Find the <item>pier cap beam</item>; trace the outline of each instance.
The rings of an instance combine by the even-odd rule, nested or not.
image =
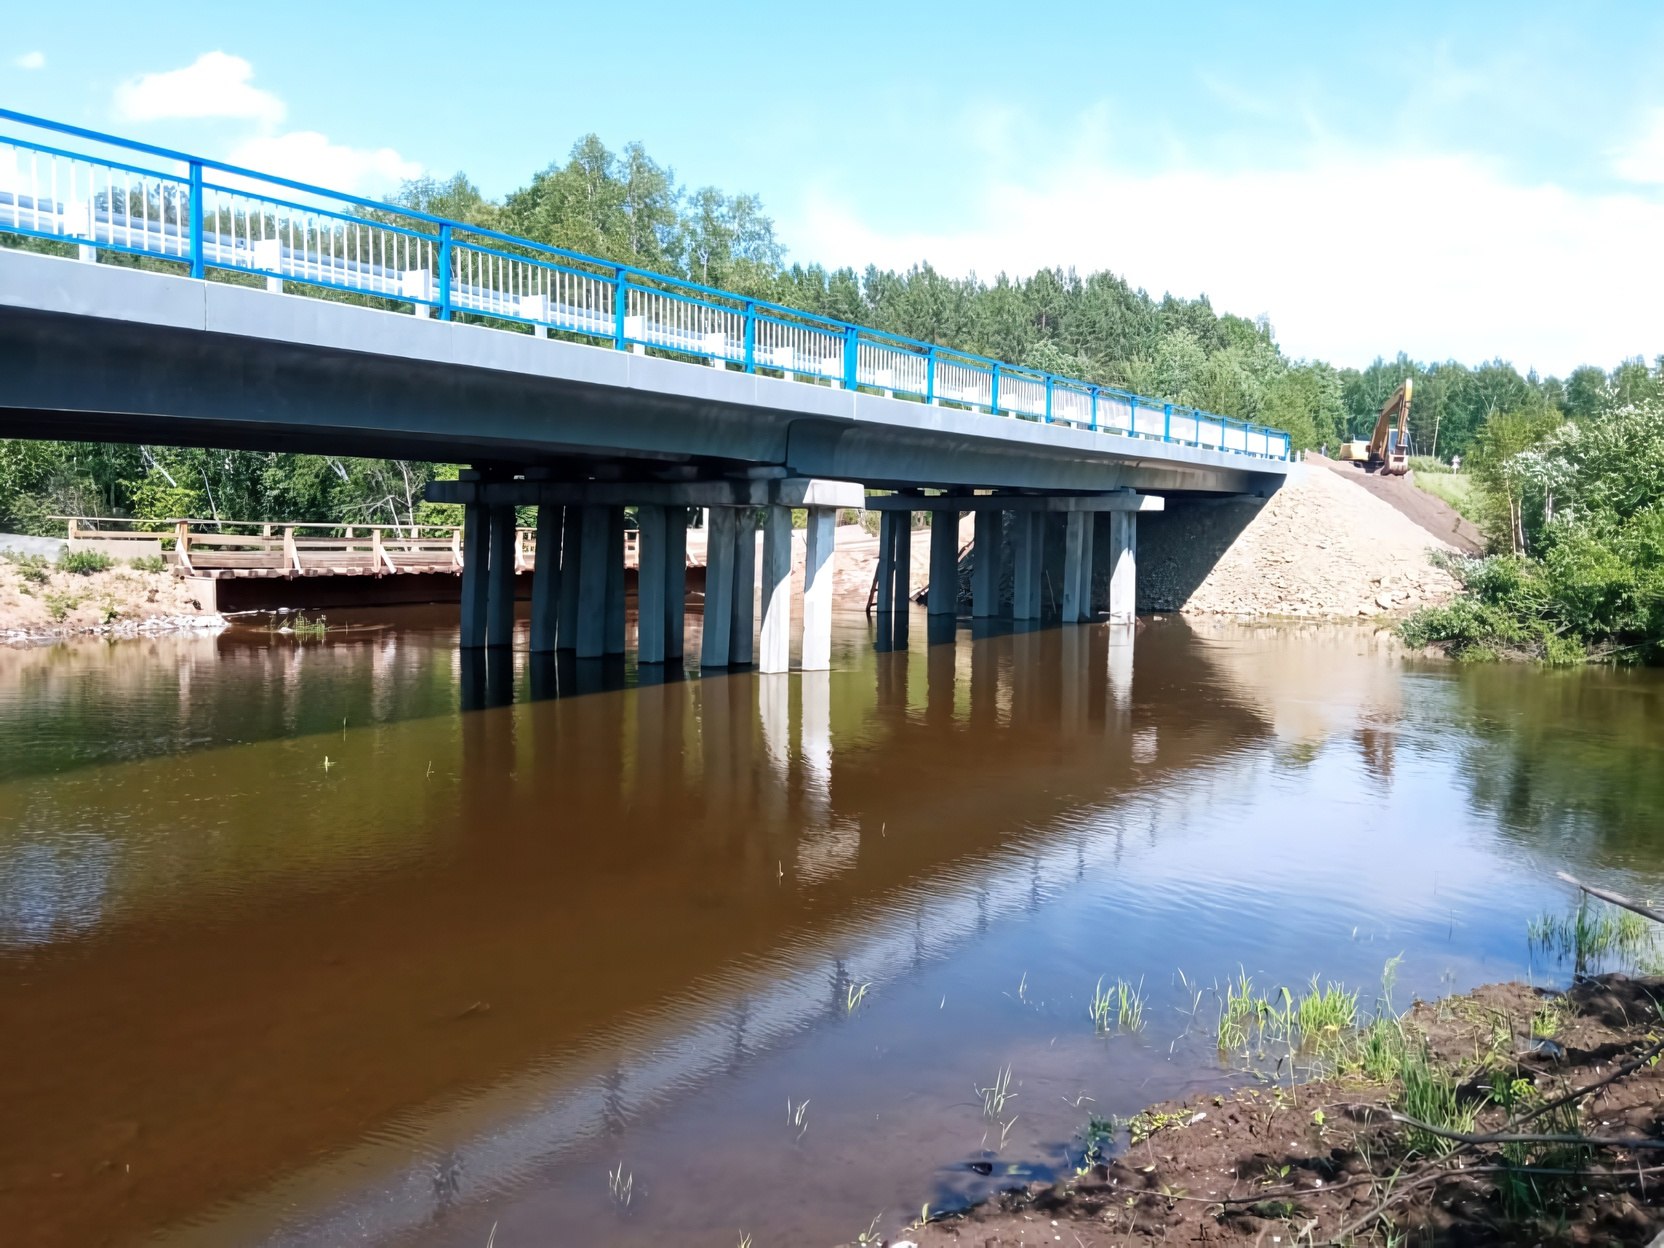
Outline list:
[[[948,494],[925,496],[911,494],[867,495],[864,504],[867,510],[883,511],[1026,512],[1066,513],[1077,512],[1157,512],[1165,510],[1165,499],[1157,495],[1142,495],[1127,490],[1092,494],[1025,495],[1001,494]]]
[[[427,501],[437,503],[524,506],[611,506],[660,505],[670,507],[760,507],[764,506],[862,508],[868,504],[861,484],[817,478],[786,477],[771,479],[717,479],[683,482],[570,481],[562,482],[528,479],[486,482],[465,480],[428,482],[423,494]]]

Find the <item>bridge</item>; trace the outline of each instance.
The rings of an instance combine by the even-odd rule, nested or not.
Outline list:
[[[838,508],[881,510],[878,613],[903,630],[913,512],[931,512],[931,615],[956,614],[959,515],[976,514],[972,615],[1038,619],[1043,578],[1056,568],[1065,622],[1133,616],[1137,518],[1176,496],[1269,495],[1293,472],[1288,435],[1210,413],[855,325],[404,208],[3,109],[0,116],[0,233],[17,241],[0,252],[0,436],[135,442],[432,459],[471,464],[458,481],[430,485],[429,499],[463,505],[461,644],[501,648],[512,641],[517,506],[538,508],[536,561],[530,645],[596,657],[624,652],[624,508],[634,508],[640,532],[637,656],[642,664],[681,660],[688,508],[710,509],[701,666],[790,667],[792,512],[807,514],[801,666],[812,670],[829,662],[832,550]],[[759,569],[762,606],[760,645],[755,645]]]

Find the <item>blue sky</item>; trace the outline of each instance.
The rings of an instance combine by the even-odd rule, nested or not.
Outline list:
[[[961,3],[951,5],[589,4],[221,6],[189,23],[135,21],[130,5],[83,0],[73,24],[37,5],[10,16],[0,34],[0,101],[7,106],[373,194],[412,172],[465,170],[492,195],[513,189],[591,130],[615,147],[637,138],[685,182],[760,193],[794,259],[902,265],[925,259],[950,272],[1028,271],[1048,263],[1114,269],[1154,292],[1208,293],[1220,309],[1270,317],[1288,351],[1353,365],[1401,348],[1423,357],[1505,358],[1550,372],[1664,349],[1664,3],[1285,4]]]

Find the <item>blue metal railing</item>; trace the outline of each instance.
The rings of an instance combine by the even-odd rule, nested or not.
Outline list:
[[[0,108],[0,119],[71,139],[94,150],[84,152],[0,133],[0,232],[76,245],[88,260],[100,250],[180,262],[198,279],[215,269],[259,277],[277,291],[287,283],[380,298],[444,320],[466,317],[513,324],[638,352],[650,350],[713,364],[970,410],[1269,459],[1291,458],[1289,435],[1216,414],[872,329],[393,205]]]

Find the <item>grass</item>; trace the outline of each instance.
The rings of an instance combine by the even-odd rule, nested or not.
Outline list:
[[[79,607],[81,600],[79,596],[65,593],[49,592],[42,599],[53,622],[62,622],[69,613]]]
[[[1409,1048],[1408,1039],[1400,1022],[1390,1015],[1379,1015],[1340,1048],[1336,1065],[1341,1072],[1356,1075],[1375,1083],[1389,1084],[1401,1075]]]
[[[1606,906],[1592,907],[1586,896],[1570,916],[1561,916],[1545,913],[1528,924],[1528,939],[1533,946],[1562,960],[1572,958],[1579,967],[1612,955],[1638,963],[1645,962],[1648,954],[1654,952],[1653,933],[1648,919],[1629,911]]]
[[[862,1004],[868,990],[871,986],[870,982],[858,986],[851,984],[846,987],[846,1013],[854,1013]]]
[[[108,555],[101,552],[88,550],[75,550],[67,548],[60,553],[57,563],[59,570],[71,574],[87,576],[108,570],[114,566],[114,560]]]
[[[1118,1125],[1114,1119],[1092,1115],[1083,1133],[1083,1147],[1081,1164],[1077,1170],[1077,1174],[1084,1174],[1094,1166],[1105,1163],[1109,1159]]]
[[[1477,521],[1479,512],[1479,500],[1472,479],[1464,474],[1451,473],[1447,467],[1443,472],[1417,473],[1413,481],[1417,488],[1444,501],[1465,517]]]
[[[1009,1063],[996,1072],[996,1078],[990,1086],[974,1089],[981,1099],[984,1116],[991,1119],[998,1119],[1007,1103],[1018,1095],[1010,1090],[1012,1069]]]
[[[1320,987],[1315,975],[1309,991],[1300,997],[1294,1009],[1294,1021],[1304,1045],[1323,1047],[1356,1025],[1358,993],[1345,991],[1341,985],[1330,983]]]
[[[621,1160],[615,1169],[609,1169],[608,1174],[609,1186],[613,1200],[622,1209],[627,1209],[633,1198],[633,1173],[626,1174]]]
[[[1405,1055],[1400,1072],[1401,1089],[1395,1103],[1398,1111],[1427,1125],[1454,1132],[1471,1133],[1474,1129],[1478,1106],[1462,1098],[1455,1073],[1435,1066],[1424,1048],[1411,1048]],[[1427,1156],[1442,1156],[1456,1147],[1456,1142],[1416,1127],[1410,1127],[1408,1136],[1411,1147],[1417,1152]]]
[[[133,558],[128,561],[130,567],[137,571],[153,573],[163,572],[167,566],[166,560],[160,555],[146,555]]]
[[[1241,971],[1236,981],[1225,985],[1216,1030],[1219,1051],[1226,1052],[1248,1047],[1252,1041],[1264,1037],[1289,1042],[1302,1050],[1322,1052],[1343,1048],[1354,1034],[1357,1025],[1359,993],[1334,982],[1321,983],[1315,974],[1306,989],[1298,994],[1283,986],[1271,998],[1256,994],[1252,979]],[[1396,963],[1389,963],[1384,983],[1388,983]]]
[[[298,614],[292,617],[274,616],[268,624],[268,631],[273,634],[290,634],[303,640],[323,638],[330,631],[324,616],[308,617],[303,614]]]
[[[1240,971],[1237,981],[1226,985],[1217,1027],[1218,1048],[1222,1051],[1240,1048],[1248,1043],[1250,1026],[1257,1028],[1260,1022],[1260,999],[1254,996],[1252,981],[1245,971]]]
[[[25,581],[32,584],[44,584],[50,579],[50,567],[43,556],[36,554],[26,554],[15,551],[5,551],[0,557],[16,568],[20,577]]]
[[[1118,979],[1107,990],[1101,976],[1095,988],[1089,1008],[1089,1014],[1098,1033],[1106,1034],[1112,1030],[1127,1031],[1141,1031],[1144,1025],[1144,1000],[1141,980],[1136,986],[1124,979]]]
[[[795,1103],[788,1097],[788,1124],[796,1129],[796,1138],[801,1140],[807,1129],[806,1109],[809,1103],[808,1097],[799,1103]]]

